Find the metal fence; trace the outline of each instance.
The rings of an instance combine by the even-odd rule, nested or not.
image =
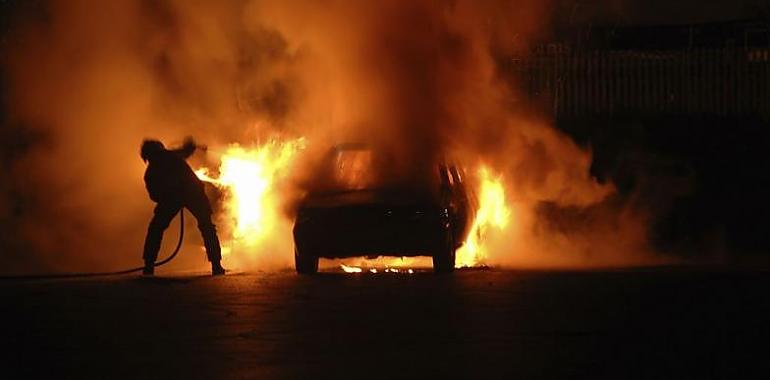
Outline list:
[[[716,49],[673,51],[640,51],[636,50],[546,53],[535,54],[529,58],[512,60],[512,68],[530,99],[541,103],[557,117],[573,117],[590,114],[626,113],[637,114],[713,114],[738,116],[751,115],[770,117],[770,48],[754,49]]]

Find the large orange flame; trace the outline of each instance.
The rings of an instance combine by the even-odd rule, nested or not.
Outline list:
[[[505,229],[509,222],[511,212],[506,202],[502,177],[490,175],[490,169],[485,166],[481,166],[478,171],[479,181],[479,205],[474,222],[465,243],[457,252],[455,267],[472,267],[484,264],[488,254],[488,249],[485,244],[486,238],[490,228],[501,230]]]
[[[279,211],[280,199],[275,187],[276,181],[286,177],[297,152],[304,148],[305,141],[301,138],[287,141],[272,140],[264,144],[246,148],[236,144],[230,146],[222,153],[218,176],[213,176],[207,168],[199,168],[196,173],[201,180],[210,182],[224,191],[224,211],[227,217],[225,221],[229,222],[228,228],[232,236],[232,241],[223,243],[228,248],[234,246],[248,248],[248,252],[256,252],[255,248],[271,234],[280,217]]]

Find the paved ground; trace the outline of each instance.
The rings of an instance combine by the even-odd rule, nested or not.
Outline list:
[[[355,378],[692,378],[767,378],[769,360],[770,277],[766,273],[732,270],[661,268],[611,271],[468,271],[440,277],[429,273],[353,275],[330,273],[304,278],[290,272],[231,275],[226,277],[188,276],[146,278],[122,277],[104,279],[0,282],[1,311],[4,317],[2,369],[18,375],[77,378]]]

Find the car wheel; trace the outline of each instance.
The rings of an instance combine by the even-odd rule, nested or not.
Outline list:
[[[455,249],[453,240],[451,236],[451,233],[447,232],[444,243],[433,253],[433,265],[434,273],[450,273],[454,271],[455,263]]]
[[[301,255],[295,246],[295,268],[298,274],[313,274],[317,273],[318,269],[319,258],[315,256],[307,255]]]

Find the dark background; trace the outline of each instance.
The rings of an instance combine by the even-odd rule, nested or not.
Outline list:
[[[770,210],[767,199],[767,186],[770,181],[768,150],[770,143],[770,109],[766,106],[733,112],[704,109],[693,111],[673,108],[658,112],[640,108],[616,108],[611,111],[587,108],[572,114],[555,112],[542,104],[550,89],[540,88],[530,92],[530,100],[552,117],[556,126],[593,151],[592,174],[602,181],[611,181],[618,187],[618,195],[607,202],[630,204],[649,213],[649,241],[658,252],[717,263],[765,261],[770,243],[767,222]],[[757,1],[704,2],[694,1],[656,1],[563,1],[555,5],[552,33],[533,48],[540,57],[567,57],[609,54],[644,56],[689,55],[717,56],[722,53],[735,57],[770,48],[770,4]],[[543,214],[555,219],[579,220],[592,210],[553,210],[554,205],[543,205]],[[729,79],[718,96],[727,98],[740,96],[730,90]],[[755,77],[766,90],[770,83],[766,74]],[[522,76],[537,74],[537,69],[531,69]],[[769,62],[764,61],[762,70],[767,73]],[[653,64],[639,71],[658,69]],[[710,80],[707,74],[696,81]],[[701,62],[701,67],[709,67],[708,62]],[[614,69],[626,70],[625,66]]]
[[[617,197],[647,211],[651,217],[649,222],[650,240],[656,250],[676,255],[726,262],[750,261],[766,255],[770,246],[767,219],[770,214],[767,191],[770,175],[768,153],[770,142],[770,103],[764,100],[756,107],[719,107],[735,99],[754,100],[740,92],[739,77],[745,74],[746,83],[759,82],[763,99],[768,97],[770,60],[765,59],[742,64],[754,52],[770,52],[770,22],[765,13],[758,12],[748,19],[660,25],[576,25],[559,30],[553,38],[539,46],[542,55],[548,56],[547,49],[568,51],[551,55],[568,57],[613,54],[637,57],[614,63],[605,61],[601,69],[649,79],[640,84],[640,92],[658,92],[637,105],[626,107],[616,99],[611,110],[586,107],[573,112],[545,111],[553,116],[556,126],[593,151],[592,174],[600,180],[613,182],[618,188]],[[676,83],[669,85],[650,79],[669,68],[655,62],[656,57],[663,61],[678,56],[687,56],[693,75],[685,80],[699,89],[694,93],[686,94],[676,93]],[[698,91],[708,92],[703,103],[691,110],[673,103],[673,97],[699,97]],[[679,82],[677,66],[668,80]],[[532,97],[536,103],[546,96],[539,94]],[[663,104],[658,110],[646,103]],[[628,60],[638,66],[629,70]],[[608,80],[624,81],[611,75]],[[570,101],[568,93],[560,100]]]

